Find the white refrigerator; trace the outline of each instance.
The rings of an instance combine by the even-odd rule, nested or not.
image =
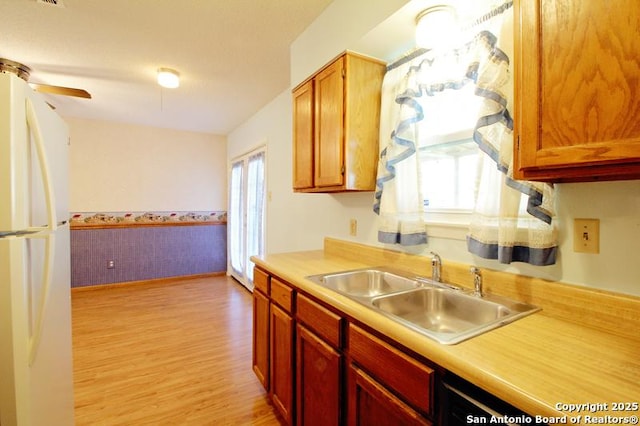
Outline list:
[[[65,123],[27,83],[12,74],[0,73],[0,426],[72,425],[74,420],[70,285],[70,258],[68,196],[68,130]]]

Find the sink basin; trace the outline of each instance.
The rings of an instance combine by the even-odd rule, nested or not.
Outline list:
[[[448,284],[417,277],[382,267],[315,275],[307,277],[316,283],[342,294],[359,303],[415,331],[444,344],[454,344],[478,335],[538,311],[537,307],[494,295],[477,296],[470,292]]]
[[[437,288],[423,288],[418,290],[376,298],[372,300],[373,306],[383,311],[423,328],[440,333],[460,333],[470,329],[499,319],[508,315],[512,312],[505,306],[460,293]]]
[[[370,298],[381,295],[405,290],[418,288],[421,284],[414,279],[408,278],[385,270],[371,269],[356,270],[310,277],[314,281],[319,282],[324,286],[349,296],[357,297]]]
[[[370,302],[374,308],[397,321],[442,343],[450,344],[457,343],[505,324],[539,310],[539,308],[496,296],[490,295],[478,297],[471,294],[447,289],[423,287],[415,290],[402,292],[374,298]]]

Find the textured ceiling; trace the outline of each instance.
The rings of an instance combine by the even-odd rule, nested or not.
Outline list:
[[[46,94],[47,99],[64,116],[124,122],[177,129],[220,134],[227,134],[289,86],[289,45],[324,9],[332,0],[62,0],[63,7],[42,4],[34,0],[0,0],[0,56],[22,63],[32,68],[30,81],[86,89],[94,98],[89,100]],[[181,73],[181,86],[177,89],[161,89],[155,82],[158,67],[174,68]]]

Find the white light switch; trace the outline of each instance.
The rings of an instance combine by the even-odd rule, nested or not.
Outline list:
[[[599,254],[599,219],[580,219],[576,218],[574,221],[574,252],[585,253]]]

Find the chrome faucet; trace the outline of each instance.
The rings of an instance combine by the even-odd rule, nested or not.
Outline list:
[[[432,280],[437,282],[441,282],[441,276],[442,262],[440,257],[437,253],[433,252],[430,253],[433,255],[431,259],[432,271]]]
[[[470,272],[473,274],[474,288],[474,295],[478,297],[482,297],[483,296],[483,292],[482,285],[483,287],[482,278],[481,272],[477,267],[473,266],[470,268]]]

